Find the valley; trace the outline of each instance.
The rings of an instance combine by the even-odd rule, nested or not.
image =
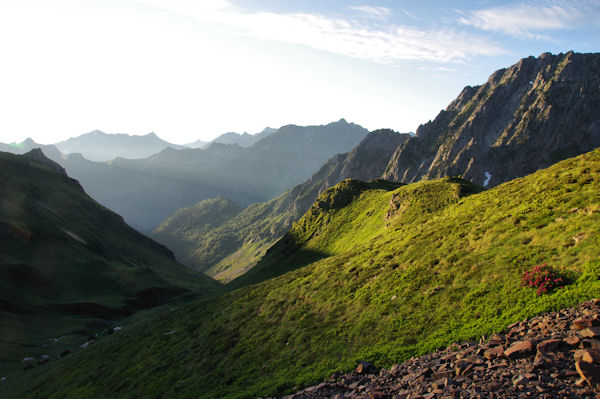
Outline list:
[[[382,398],[443,394],[463,383],[465,392],[485,392],[493,382],[507,395],[535,391],[521,376],[534,372],[534,350],[518,361],[505,353],[490,359],[482,353],[500,343],[506,351],[519,339],[545,340],[524,328],[545,319],[564,340],[579,334],[549,322],[545,312],[568,323],[589,315],[589,328],[596,328],[596,300],[600,295],[600,54],[567,53],[526,58],[492,74],[482,86],[468,86],[434,119],[419,126],[414,134],[385,129],[369,131],[344,119],[324,125],[287,125],[252,135],[227,133],[195,148],[172,146],[156,136],[107,135],[97,131],[54,145],[40,146],[30,139],[18,145],[0,145],[0,155],[0,377],[0,396],[9,398],[154,397],[193,398],[319,397],[342,392],[353,398],[380,392]],[[558,371],[563,385],[537,384],[549,394],[595,391],[580,367],[600,371],[600,366],[569,362],[584,336],[558,359],[573,375]],[[464,350],[464,357],[485,356],[483,362],[469,361],[473,373],[502,368],[507,375],[471,384],[456,370],[461,360],[452,348]],[[526,280],[543,268],[554,284]],[[361,362],[370,362],[370,373],[354,371]],[[115,144],[128,152],[131,160],[115,155]],[[418,356],[431,364],[428,371],[414,364]],[[441,369],[440,352],[448,362],[450,370]],[[85,144],[93,136],[104,143]]]

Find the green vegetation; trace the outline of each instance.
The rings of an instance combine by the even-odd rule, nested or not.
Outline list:
[[[544,311],[570,306],[600,294],[600,230],[600,149],[483,192],[461,179],[444,179],[401,186],[379,181],[365,183],[346,181],[326,192],[311,209],[263,259],[264,264],[257,279],[285,274],[165,313],[105,339],[86,350],[43,368],[12,376],[5,387],[7,397],[50,398],[114,397],[243,398],[287,392],[328,377],[333,371],[353,369],[359,360],[368,360],[382,367],[460,340],[471,340],[504,329],[508,324]],[[541,296],[521,285],[521,273],[542,261],[557,266],[559,273],[571,276],[570,285]],[[319,260],[306,264],[311,255]]]
[[[0,312],[0,373],[15,370],[25,356],[56,355],[66,348],[78,347],[92,334],[105,328],[135,311],[164,303],[174,296],[189,292],[201,297],[216,291],[220,285],[205,276],[191,272],[176,262],[168,249],[133,230],[123,222],[122,218],[92,200],[75,180],[70,179],[58,165],[49,160],[38,150],[22,156],[0,153]],[[50,340],[65,336],[58,343]],[[45,348],[41,344],[53,342]]]
[[[194,265],[194,256],[198,243],[201,243],[209,237],[212,229],[221,225],[242,211],[242,207],[227,198],[219,196],[215,198],[201,201],[190,207],[180,209],[154,230],[151,235],[155,239],[164,244],[179,255],[178,260],[187,265]],[[207,247],[207,252],[213,252]]]
[[[295,213],[284,213],[279,211],[280,204],[287,201],[289,196],[287,192],[277,198],[268,202],[253,204],[238,213],[227,218],[222,224],[204,228],[195,228],[189,229],[182,227],[180,236],[185,236],[185,240],[167,231],[162,232],[158,229],[153,233],[153,237],[168,245],[172,245],[176,253],[183,253],[182,261],[192,269],[201,271],[218,280],[226,282],[244,273],[262,257],[266,251],[290,226]],[[190,212],[194,218],[202,218],[195,206]],[[179,229],[174,219],[172,224]],[[186,207],[182,212],[188,212]]]

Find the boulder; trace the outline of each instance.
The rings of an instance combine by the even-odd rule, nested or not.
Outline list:
[[[540,351],[552,351],[556,349],[563,343],[563,339],[548,339],[541,341],[537,346],[537,350]]]
[[[503,346],[499,345],[488,349],[484,351],[484,357],[489,360],[499,357],[503,356],[505,351]]]
[[[583,351],[581,360],[588,363],[593,363],[600,364],[600,349],[594,348],[590,348],[588,349],[584,349]]]
[[[533,350],[533,345],[531,341],[517,341],[511,345],[508,349],[504,351],[504,355],[510,359],[514,359],[526,356],[530,354]]]
[[[359,374],[372,374],[376,372],[375,366],[372,363],[363,361],[361,362],[360,362],[356,369],[356,373]]]
[[[593,364],[581,361],[575,362],[576,369],[582,379],[584,379],[592,389],[598,390],[600,382],[600,367]]]

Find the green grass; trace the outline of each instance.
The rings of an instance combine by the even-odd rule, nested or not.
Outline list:
[[[119,334],[108,337],[90,349],[27,375],[16,374],[4,393],[7,397],[80,398],[118,397],[245,398],[289,392],[328,377],[335,370],[352,370],[361,359],[383,367],[461,340],[470,340],[504,329],[508,324],[542,312],[570,306],[600,294],[600,196],[600,149],[484,192],[460,179],[434,180],[398,187],[382,182],[361,183],[348,180],[326,192],[315,205],[265,257],[261,277],[267,280],[161,314]],[[542,297],[519,284],[522,271],[544,261],[571,277],[571,284]],[[318,260],[307,264],[309,256]]]

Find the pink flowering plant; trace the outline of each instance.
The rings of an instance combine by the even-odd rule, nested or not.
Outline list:
[[[556,288],[561,288],[564,286],[565,282],[558,272],[546,263],[543,263],[523,272],[521,280],[521,285],[523,286],[537,289],[537,295],[541,295],[549,292]]]

